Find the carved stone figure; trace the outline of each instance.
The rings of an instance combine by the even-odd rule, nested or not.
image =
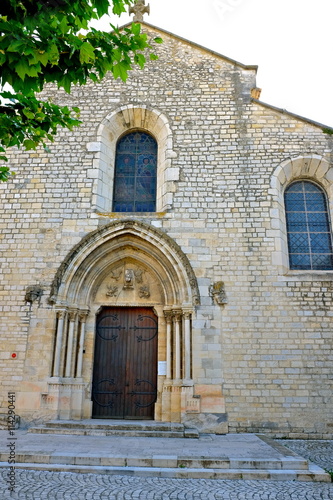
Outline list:
[[[112,285],[107,285],[108,291],[106,294],[106,296],[113,297],[117,295],[118,291],[118,286]]]
[[[224,286],[224,282],[220,281],[217,282],[213,283],[209,288],[209,293],[213,300],[214,303],[214,299],[217,304],[222,305],[228,303]]]
[[[133,289],[134,287],[134,273],[133,269],[125,269],[124,280],[124,289]]]
[[[142,298],[149,298],[150,296],[150,290],[148,285],[144,285],[139,288],[139,297]]]
[[[137,283],[142,283],[143,281],[143,270],[141,269],[136,269],[134,272],[135,278]]]
[[[110,274],[110,278],[116,280],[117,282],[120,278],[122,273],[122,268],[115,270],[111,270]]]
[[[27,302],[31,304],[37,300],[40,302],[41,297],[43,294],[43,289],[37,285],[32,285],[34,286],[28,286],[26,290],[25,298],[25,302]]]

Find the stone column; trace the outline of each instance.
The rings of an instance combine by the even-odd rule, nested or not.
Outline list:
[[[67,343],[67,354],[66,358],[65,377],[71,377],[72,375],[72,358],[73,350],[74,336],[76,321],[77,312],[76,310],[72,310],[70,311],[69,312],[69,329]]]
[[[84,348],[85,332],[86,318],[88,314],[88,311],[80,311],[79,314],[80,325],[79,332],[79,342],[78,355],[76,371],[76,377],[79,378],[82,376],[83,353]]]
[[[172,376],[172,363],[171,365],[172,357],[171,355],[172,351],[172,317],[171,312],[165,312],[166,324],[166,376],[167,380],[171,380]]]
[[[174,356],[175,362],[175,366],[174,379],[179,382],[181,378],[181,312],[179,311],[174,311],[174,329],[175,343],[174,341],[175,349]]]
[[[53,372],[52,376],[57,377],[62,376],[61,367],[61,355],[63,339],[64,326],[64,322],[66,314],[66,310],[61,310],[57,312],[58,319],[56,336],[56,340],[54,357],[54,361]]]
[[[191,322],[190,324],[191,318],[191,313],[188,311],[184,311],[184,334],[183,338],[184,346],[184,370],[183,379],[187,381],[191,380]]]

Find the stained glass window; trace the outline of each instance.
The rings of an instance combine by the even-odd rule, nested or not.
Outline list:
[[[318,186],[311,182],[305,181],[300,181],[292,184],[285,190],[285,203],[288,241],[290,268],[295,269],[329,270],[333,269],[332,237],[325,193]]]
[[[115,168],[115,173],[113,207],[113,212],[152,212],[156,211],[156,186],[157,144],[154,138],[148,134],[140,131],[136,131],[128,134],[121,138],[117,145]]]

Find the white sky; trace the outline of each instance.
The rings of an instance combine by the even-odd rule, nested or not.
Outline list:
[[[333,126],[333,68],[332,64],[333,42],[333,0],[146,0],[146,4],[150,4],[151,13],[144,18],[149,23],[200,44],[247,65],[258,65],[257,86],[262,89],[261,97],[262,101],[327,125]],[[127,23],[131,18],[125,14],[120,18],[113,18],[112,23],[120,25]]]

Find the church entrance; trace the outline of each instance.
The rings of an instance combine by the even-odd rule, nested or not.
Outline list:
[[[104,307],[98,315],[96,322],[95,349],[92,393],[93,407],[92,418],[145,419],[154,419],[154,405],[157,395],[157,356],[158,324],[157,317],[151,308],[139,307]]]

